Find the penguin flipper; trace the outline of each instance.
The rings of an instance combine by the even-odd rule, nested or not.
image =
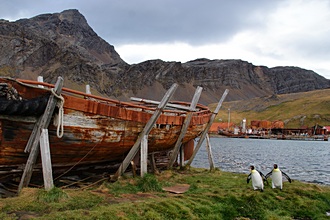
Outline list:
[[[273,171],[274,170],[270,171],[271,172],[267,173],[265,177],[267,179],[270,175],[271,177],[271,175]]]
[[[264,181],[266,178],[265,176],[261,171],[257,170],[260,175],[261,176]]]
[[[285,173],[282,171],[282,175],[285,176],[290,183],[292,182],[291,178]]]
[[[263,178],[267,178],[265,176],[261,171],[257,170],[261,176]]]
[[[263,182],[264,182],[268,183],[266,184],[269,185],[268,181],[265,175],[260,171],[258,171],[260,175],[262,178]]]
[[[247,182],[248,184],[251,178],[251,173],[250,173],[247,178]]]

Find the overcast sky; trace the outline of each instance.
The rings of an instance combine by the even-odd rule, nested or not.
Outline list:
[[[30,18],[40,14],[60,12],[67,9],[78,9],[85,17],[87,21],[96,33],[114,47],[124,61],[130,64],[137,63],[152,59],[161,59],[165,61],[179,61],[184,62],[198,58],[219,59],[241,59],[257,65],[262,65],[270,67],[279,66],[296,66],[314,71],[330,80],[330,0],[203,0],[72,0],[1,0],[0,18],[13,21],[23,18]]]

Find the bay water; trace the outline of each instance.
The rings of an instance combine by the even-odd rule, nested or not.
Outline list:
[[[243,173],[249,174],[249,166],[253,165],[265,175],[272,170],[274,163],[278,164],[279,168],[287,174],[292,179],[308,182],[330,185],[330,141],[313,141],[291,140],[258,139],[242,138],[225,138],[211,137],[210,142],[215,166],[221,170],[230,172]],[[205,139],[191,166],[202,168],[209,168],[209,163],[206,148],[206,141]]]

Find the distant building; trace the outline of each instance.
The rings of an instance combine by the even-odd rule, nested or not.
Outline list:
[[[330,126],[324,126],[325,132],[326,135],[330,135]]]

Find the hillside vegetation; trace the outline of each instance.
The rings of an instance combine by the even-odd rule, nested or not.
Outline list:
[[[229,116],[229,108],[230,110],[230,122],[232,122],[239,125],[243,118],[247,118],[247,125],[250,125],[250,122],[254,120],[264,120],[275,121],[279,120],[285,122],[285,128],[298,128],[302,126],[306,126],[310,127],[317,124],[323,126],[330,125],[330,89],[326,89],[322,90],[318,90],[307,92],[287,94],[277,95],[238,101],[224,102],[215,121],[228,122]],[[209,105],[212,110],[216,107],[217,103]]]

